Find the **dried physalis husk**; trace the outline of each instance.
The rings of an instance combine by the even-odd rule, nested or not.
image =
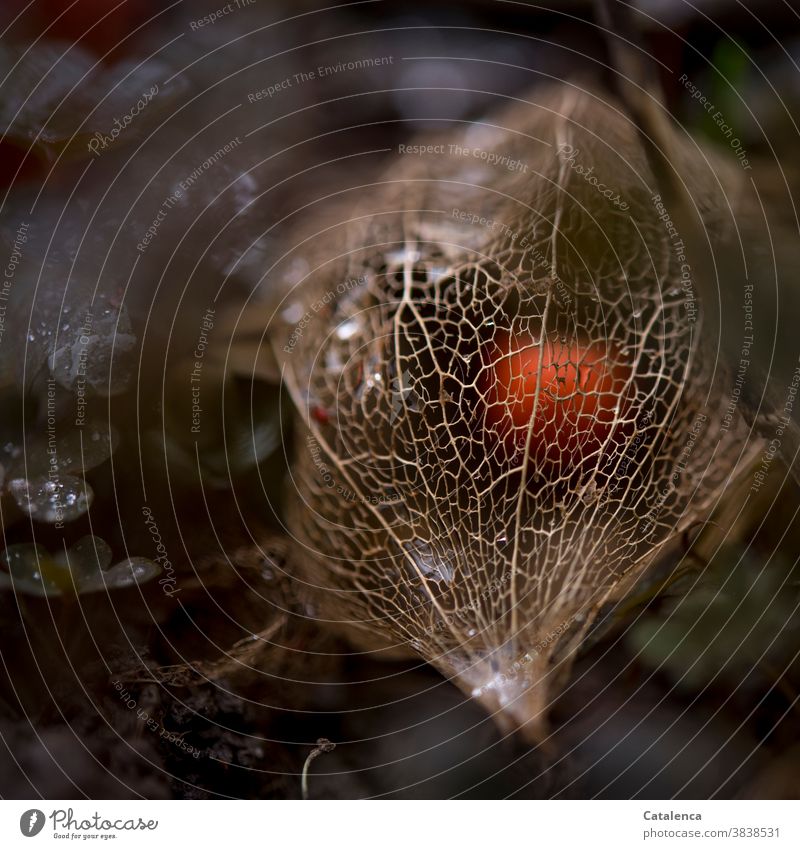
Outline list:
[[[636,131],[619,105],[567,86],[542,91],[457,136],[427,139],[428,149],[406,149],[373,191],[361,190],[360,205],[312,239],[298,241],[304,272],[295,275],[299,257],[288,257],[284,298],[269,319],[266,336],[295,409],[296,431],[288,510],[298,578],[316,594],[319,615],[371,649],[417,652],[492,712],[503,729],[521,728],[532,740],[544,735],[546,713],[599,607],[626,594],[643,572],[687,527],[705,517],[725,486],[759,451],[739,413],[724,402],[728,384],[703,331],[702,294],[684,270],[690,266]],[[702,156],[675,133],[673,161],[690,186],[712,250],[722,251],[734,227],[720,212],[722,184],[735,202],[743,178],[730,166]]]

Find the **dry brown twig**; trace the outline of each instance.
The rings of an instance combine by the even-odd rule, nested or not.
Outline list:
[[[303,799],[307,801],[309,797],[308,784],[308,774],[311,763],[322,754],[332,752],[337,746],[326,738],[319,738],[317,741],[317,746],[314,748],[306,759],[303,767],[301,779],[301,790]]]

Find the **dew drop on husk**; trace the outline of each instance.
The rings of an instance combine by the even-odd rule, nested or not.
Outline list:
[[[423,576],[433,581],[448,584],[452,583],[454,571],[452,564],[444,557],[434,551],[430,545],[421,539],[415,539],[404,544],[403,548]]]

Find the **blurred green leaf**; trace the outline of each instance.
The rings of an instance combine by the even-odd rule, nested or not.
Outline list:
[[[783,667],[793,656],[800,631],[798,570],[777,556],[765,563],[742,547],[728,546],[721,551],[694,587],[680,599],[669,601],[658,615],[644,615],[627,633],[628,644],[642,663],[664,672],[682,689],[696,691],[717,679],[739,681],[754,670],[768,666]]]

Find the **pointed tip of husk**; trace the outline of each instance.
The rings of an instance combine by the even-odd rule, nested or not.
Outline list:
[[[554,670],[551,666],[549,657],[538,654],[527,654],[523,656],[524,665],[498,666],[496,662],[482,660],[452,674],[454,681],[464,693],[483,707],[493,720],[502,735],[516,737],[535,747],[549,748],[551,739],[549,716],[558,686]]]

